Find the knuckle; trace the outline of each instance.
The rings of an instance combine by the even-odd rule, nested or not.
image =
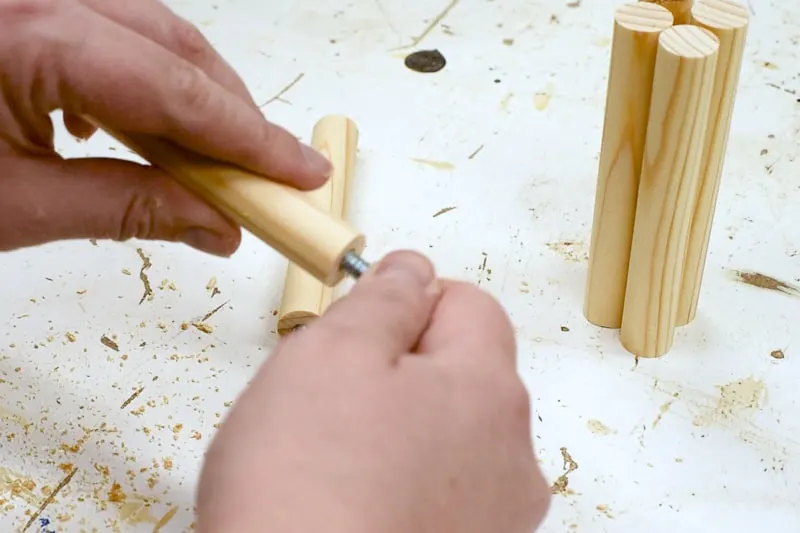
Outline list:
[[[180,56],[192,62],[196,63],[206,58],[209,52],[209,44],[202,32],[189,22],[183,20],[179,20],[172,25],[170,33],[172,38],[174,51]]]
[[[35,24],[39,21],[52,15],[59,7],[59,0],[0,0],[0,34],[5,39],[12,41],[15,35],[23,38],[27,38],[24,32],[29,29],[31,24]]]
[[[50,14],[56,10],[59,4],[59,0],[0,0],[0,17],[3,21],[14,23],[28,19]]]
[[[127,203],[122,213],[121,219],[118,225],[117,233],[114,237],[115,240],[122,241],[134,238],[146,239],[150,239],[154,237],[156,233],[157,223],[157,213],[160,208],[160,200],[149,195],[143,194],[134,194]]]
[[[180,62],[172,68],[170,83],[170,87],[173,93],[169,95],[169,101],[185,108],[194,109],[205,109],[209,104],[211,94],[207,82],[207,76],[197,67],[189,63]]]

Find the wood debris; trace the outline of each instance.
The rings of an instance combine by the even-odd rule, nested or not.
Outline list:
[[[142,282],[144,288],[144,292],[139,302],[139,306],[146,300],[144,299],[152,298],[153,292],[148,275],[146,273],[147,270],[151,268],[152,264],[149,257],[144,252],[141,247],[136,249],[137,253],[142,261],[142,265],[140,269],[139,277]]]
[[[107,347],[113,350],[118,352],[119,351],[119,347],[117,343],[108,337],[104,335],[102,336],[101,337],[100,342]]]

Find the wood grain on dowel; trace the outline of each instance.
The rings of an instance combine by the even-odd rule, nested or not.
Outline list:
[[[334,168],[332,176],[324,186],[316,190],[305,193],[310,202],[339,220],[344,220],[346,215],[348,191],[351,184],[356,155],[358,139],[358,131],[356,126],[350,119],[340,116],[328,116],[321,119],[315,126],[312,138],[312,146],[330,160]],[[278,318],[278,333],[284,335],[292,332],[295,328],[305,325],[322,314],[331,303],[333,296],[333,289],[324,285],[296,264],[290,262],[287,268],[286,278]]]
[[[692,23],[707,29],[716,35],[720,42],[718,58],[703,157],[700,169],[698,191],[689,236],[676,324],[682,326],[692,321],[696,316],[711,231],[726,151],[737,87],[739,80],[749,18],[748,8],[730,0],[702,0],[692,9]]]
[[[661,32],[672,25],[672,16],[667,9],[650,3],[633,3],[621,6],[615,13],[603,132],[601,145],[584,308],[584,314],[589,322],[602,327],[619,328],[621,324],[637,198],[638,186],[644,148],[658,39]]]
[[[691,17],[691,10],[695,0],[640,0],[640,1],[652,3],[663,6],[669,10],[673,14],[674,20],[674,24],[678,25],[689,24]]]
[[[365,238],[342,221],[310,203],[302,192],[236,167],[211,160],[155,137],[117,132],[101,126],[111,135],[152,164],[160,168],[291,261],[299,265],[326,285],[333,286],[343,279],[344,274],[339,267],[343,256],[349,251],[359,254],[364,250]]]
[[[666,30],[660,34],[638,200],[620,339],[624,347],[638,357],[660,357],[672,347],[691,213],[696,192],[719,45],[718,39],[710,32],[697,26],[679,25]]]

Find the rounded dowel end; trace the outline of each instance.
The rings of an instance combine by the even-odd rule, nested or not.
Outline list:
[[[669,10],[657,4],[647,3],[629,3],[621,6],[616,10],[614,18],[615,24],[631,32],[644,33],[659,33],[673,25],[674,21],[673,17]]]

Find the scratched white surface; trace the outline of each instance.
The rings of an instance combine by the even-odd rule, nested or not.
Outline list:
[[[439,74],[418,74],[403,67],[403,50],[447,5],[447,1],[367,0],[265,3],[254,0],[170,2],[177,11],[199,25],[243,76],[259,102],[266,101],[300,74],[305,74],[283,97],[264,108],[267,116],[307,138],[316,119],[327,113],[349,113],[360,126],[361,140],[352,218],[369,235],[369,258],[406,246],[428,252],[443,274],[477,282],[503,300],[518,327],[521,370],[534,398],[536,446],[550,481],[562,474],[561,446],[577,461],[566,495],[557,495],[543,532],[796,531],[800,518],[800,416],[793,386],[800,380],[799,298],[734,282],[729,269],[753,270],[789,283],[800,283],[800,161],[799,13],[786,2],[752,0],[753,18],[698,320],[679,332],[674,349],[662,360],[633,362],[613,333],[586,324],[581,312],[614,1],[586,0],[576,8],[562,2],[461,0],[424,39],[419,47],[440,49],[449,62]],[[232,260],[214,259],[180,246],[155,243],[61,243],[2,255],[0,267],[4,288],[0,324],[0,530],[18,532],[71,468],[78,471],[28,531],[154,531],[164,515],[174,513],[161,532],[191,530],[193,495],[204,451],[221,417],[276,341],[273,331],[285,264],[275,253],[249,237]],[[121,155],[105,137],[80,145],[60,135],[65,155]],[[153,299],[140,304],[139,247],[152,259]],[[180,326],[229,301],[211,320],[212,334]],[[100,343],[103,334],[119,343],[118,353]],[[212,277],[221,293],[213,297],[206,287]],[[139,388],[142,393],[123,409],[121,405]],[[450,163],[431,166],[411,158]],[[434,218],[445,206],[457,208]]]

